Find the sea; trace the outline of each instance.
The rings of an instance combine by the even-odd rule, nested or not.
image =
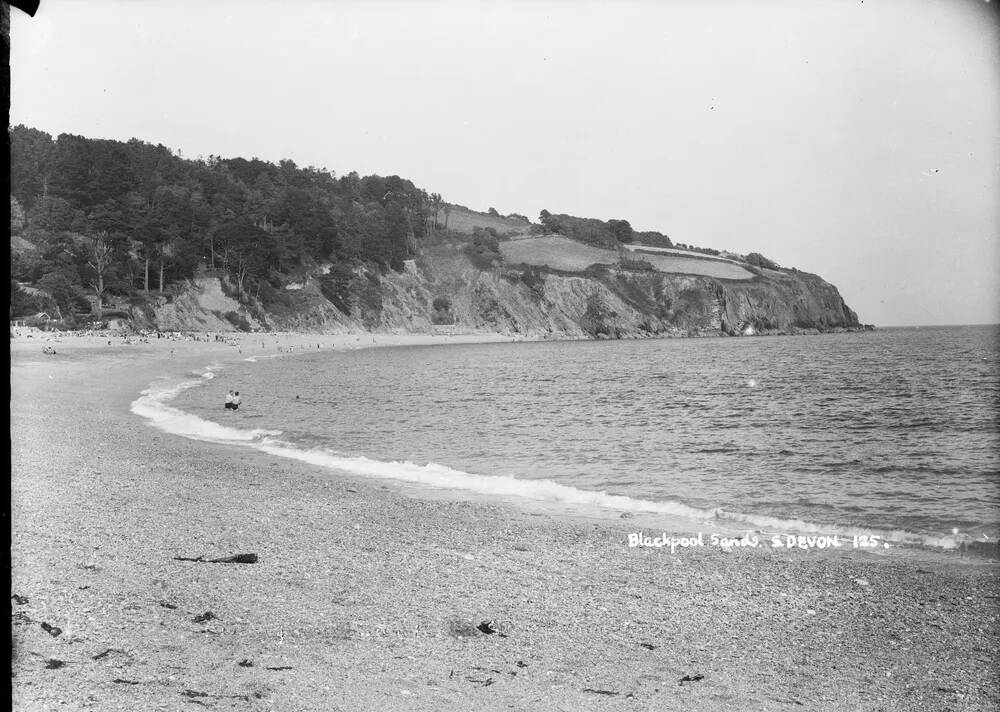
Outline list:
[[[519,342],[309,351],[272,359],[270,343],[255,356],[259,336],[243,338],[244,362],[222,368],[211,364],[182,380],[154,382],[133,404],[133,411],[152,425],[183,436],[247,447],[329,468],[331,477],[349,473],[464,497],[532,500],[556,508],[591,507],[617,517],[626,512],[676,515],[765,531],[879,536],[888,542],[953,549],[968,541],[995,541],[1000,530],[1000,353],[1000,326],[885,328],[870,332],[774,337]],[[241,391],[242,405],[235,414],[222,409],[229,388]]]

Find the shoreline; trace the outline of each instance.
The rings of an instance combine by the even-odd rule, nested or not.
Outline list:
[[[28,601],[13,604],[15,709],[43,709],[64,699],[70,709],[180,708],[193,699],[220,709],[329,709],[334,698],[347,709],[575,708],[596,703],[658,709],[784,709],[795,702],[811,709],[996,709],[1000,701],[991,684],[997,669],[997,565],[942,557],[875,556],[842,550],[660,549],[627,546],[628,534],[651,529],[642,518],[559,517],[502,502],[435,496],[262,453],[170,436],[128,412],[132,401],[166,370],[182,375],[213,361],[236,363],[245,356],[222,343],[173,342],[112,346],[64,338],[53,357],[41,353],[42,341],[12,339],[12,592]],[[367,335],[301,335],[293,345],[349,348]],[[259,557],[251,566],[176,561],[174,556],[211,558],[251,552]],[[403,335],[374,335],[390,346]],[[421,335],[431,343],[458,343],[445,338]]]
[[[516,486],[495,476],[480,476],[458,471],[452,473],[471,480],[464,485],[441,486],[418,476],[361,474],[350,470],[348,464],[315,462],[314,453],[291,444],[266,448],[255,440],[226,440],[226,435],[214,436],[180,432],[152,421],[159,412],[135,413],[136,399],[129,410],[146,419],[147,424],[174,435],[230,446],[244,447],[326,468],[335,476],[358,477],[365,481],[379,481],[406,495],[434,499],[497,503],[551,516],[608,522],[618,519],[631,519],[635,525],[677,533],[707,530],[708,535],[732,540],[752,538],[758,546],[806,548],[869,549],[862,553],[917,557],[951,556],[999,559],[996,539],[968,540],[953,546],[920,542],[916,539],[948,540],[948,535],[905,532],[906,541],[895,538],[902,530],[859,524],[822,524],[715,508],[701,510],[675,501],[637,500],[631,496],[591,490],[581,490],[549,480],[513,480],[523,487],[542,486],[536,494],[503,492]],[[275,334],[268,344],[262,334],[246,342],[247,353],[258,354],[243,358],[241,348],[236,349],[239,355],[205,368],[210,372],[192,380],[199,368],[187,373],[187,381],[203,385],[205,375],[229,377],[222,370],[231,367],[254,368],[243,363],[274,358],[290,358],[313,354],[323,347],[338,353],[373,347],[441,346],[463,343],[507,343],[491,334],[466,335],[461,339],[444,343],[415,334],[401,341],[390,335],[379,344],[376,336],[338,336],[326,343],[314,343],[313,336],[302,334]],[[213,420],[201,421],[210,429],[232,427]],[[177,393],[155,403],[172,407]],[[687,513],[656,510],[673,506],[692,510]],[[869,541],[870,535],[886,541],[882,544]],[[255,351],[258,340],[265,354]],[[593,496],[594,502],[579,501]]]

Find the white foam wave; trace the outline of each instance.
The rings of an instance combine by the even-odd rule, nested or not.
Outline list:
[[[169,405],[168,402],[185,390],[202,384],[198,381],[189,381],[171,385],[152,385],[141,393],[140,397],[131,404],[130,411],[149,420],[153,426],[170,433],[199,440],[217,442],[249,443],[270,436],[281,435],[280,431],[260,429],[246,430],[222,425],[185,412]]]
[[[853,526],[826,525],[795,519],[787,519],[725,511],[721,509],[703,509],[672,501],[656,501],[581,489],[548,480],[525,480],[507,476],[476,475],[433,463],[421,465],[406,461],[381,461],[344,455],[321,449],[303,449],[268,438],[254,444],[255,448],[274,455],[370,477],[386,478],[421,484],[439,488],[463,490],[487,495],[508,496],[576,505],[589,505],[617,511],[672,515],[700,521],[708,519],[745,524],[770,533],[819,534],[846,537],[877,537],[878,541],[952,549],[961,545],[963,535],[947,536],[922,535],[900,530],[882,530]]]
[[[149,420],[153,426],[170,433],[198,440],[243,445],[274,455],[367,477],[391,479],[438,488],[460,490],[485,495],[515,497],[574,505],[589,505],[616,511],[671,515],[700,521],[711,519],[724,523],[739,523],[767,533],[783,533],[878,537],[879,541],[951,549],[955,549],[968,542],[969,536],[962,534],[942,536],[918,534],[901,530],[882,530],[853,526],[840,526],[714,509],[703,509],[668,500],[657,501],[582,489],[548,480],[526,480],[508,476],[473,474],[434,463],[422,465],[406,461],[381,461],[359,456],[351,456],[324,449],[307,449],[276,439],[281,431],[236,428],[209,421],[170,406],[169,402],[187,388],[203,385],[205,381],[189,381],[169,386],[149,386],[131,406],[132,412]],[[214,377],[209,369],[201,375],[203,379]]]
[[[302,449],[288,444],[266,439],[255,447],[267,453],[365,476],[393,479],[447,489],[456,489],[489,495],[509,496],[579,505],[592,505],[622,511],[638,511],[676,515],[693,518],[711,516],[712,512],[691,507],[678,502],[644,500],[599,491],[583,490],[549,480],[524,480],[509,476],[481,475],[469,473],[434,463],[421,465],[406,461],[382,461],[361,457],[346,456],[320,449]]]
[[[768,516],[725,511],[721,509],[715,511],[719,520],[746,524],[758,530],[770,533],[781,533],[792,532],[798,534],[838,535],[842,537],[877,537],[878,541],[885,542],[951,549],[958,548],[961,544],[969,541],[969,536],[961,534],[945,536],[915,533],[897,529],[880,529],[846,525],[837,525],[821,524],[798,519],[787,519]]]

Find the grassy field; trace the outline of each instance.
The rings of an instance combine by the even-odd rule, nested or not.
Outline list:
[[[751,279],[755,275],[746,269],[735,263],[707,256],[703,258],[699,256],[682,256],[670,254],[655,254],[646,252],[632,253],[637,257],[652,264],[657,270],[665,272],[693,274],[723,279]]]
[[[500,249],[506,262],[510,264],[523,264],[535,266],[547,266],[553,269],[570,272],[582,271],[592,264],[618,264],[620,260],[617,251],[590,246],[558,235],[548,235],[535,238],[500,242]],[[753,274],[737,264],[720,259],[647,252],[637,253],[633,255],[652,264],[658,271],[699,275],[723,279],[753,279]]]
[[[724,257],[698,253],[689,250],[685,250],[677,248],[669,248],[649,246],[637,244],[625,244],[622,246],[634,252],[660,254],[674,254],[682,256],[690,256],[702,259],[711,259],[731,262],[734,261]]]
[[[605,264],[616,264],[620,261],[616,251],[594,247],[557,235],[548,235],[535,238],[500,242],[500,248],[505,261],[510,264],[523,264],[535,266],[544,266],[563,271],[582,271],[589,266],[596,263]]]
[[[521,220],[507,218],[469,210],[458,206],[452,206],[447,222],[449,229],[461,233],[472,234],[475,228],[494,228],[500,236],[512,233],[523,234],[529,231],[530,225]],[[445,225],[445,212],[442,208],[438,214],[438,224]]]

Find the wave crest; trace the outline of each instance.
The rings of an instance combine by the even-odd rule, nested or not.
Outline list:
[[[166,432],[198,440],[247,446],[269,454],[367,477],[391,479],[444,489],[459,490],[486,495],[513,497],[575,505],[587,505],[618,511],[678,516],[699,521],[710,520],[745,525],[766,533],[809,533],[848,536],[875,536],[886,542],[957,550],[971,542],[968,534],[939,535],[920,534],[899,530],[883,530],[845,525],[827,525],[795,519],[784,519],[770,516],[694,507],[675,501],[641,499],[599,491],[585,490],[546,479],[526,480],[508,476],[474,474],[434,463],[422,465],[407,461],[382,461],[360,456],[351,456],[320,448],[305,448],[276,439],[281,431],[261,429],[241,429],[209,421],[169,405],[184,390],[202,385],[215,376],[210,366],[198,380],[169,385],[150,385],[131,405],[131,412],[149,420],[150,424]]]

